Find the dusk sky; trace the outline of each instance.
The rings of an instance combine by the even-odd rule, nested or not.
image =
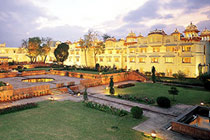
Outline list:
[[[185,27],[192,22],[197,25],[201,32],[206,27],[210,30],[210,0],[0,0],[0,44],[5,42],[7,47],[21,47],[21,40],[27,38],[36,36],[43,37],[50,37],[54,40],[64,41],[69,40],[73,42],[77,40],[85,34],[90,29],[97,31],[102,35],[102,34],[106,33],[117,38],[125,37],[131,30],[137,34],[141,33],[145,37],[151,30],[158,29],[163,29],[168,35],[177,28],[181,32],[183,32]]]

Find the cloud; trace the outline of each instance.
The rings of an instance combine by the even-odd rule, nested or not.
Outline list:
[[[83,0],[76,2],[65,0],[58,1],[52,0],[48,0],[44,2],[41,0],[0,0],[0,43],[6,42],[8,47],[19,47],[21,44],[21,40],[26,38],[35,36],[46,37],[50,37],[54,39],[63,41],[68,40],[72,41],[77,40],[84,35],[89,28],[91,28],[101,33],[107,33],[118,38],[126,37],[128,33],[132,30],[138,35],[140,33],[145,36],[151,31],[155,29],[163,29],[168,34],[172,33],[177,27],[181,33],[185,28],[191,21],[195,24],[197,24],[199,30],[203,30],[206,26],[210,30],[210,0],[204,0],[200,1],[196,0],[147,0],[142,1],[136,0],[132,0],[132,2],[128,2],[127,0],[117,0],[113,2],[111,0],[101,1],[94,0],[90,2],[84,2],[82,6]],[[107,10],[107,7],[111,4],[112,4]]]
[[[205,28],[210,29],[210,20],[203,20],[205,21],[200,21],[198,24],[197,22],[197,26],[200,31],[204,30]]]
[[[54,40],[65,41],[71,39],[72,43],[74,41],[76,41],[85,34],[85,29],[81,27],[77,26],[73,26],[66,25],[62,26],[52,27],[46,27],[39,30],[36,30],[30,33],[29,35],[32,36],[51,37]]]
[[[128,15],[124,17],[124,21],[129,22],[137,22],[145,18],[160,18],[160,16],[157,12],[159,8],[159,4],[157,0],[151,0],[147,2],[142,6],[137,9],[132,11],[127,14]]]
[[[0,30],[1,34],[0,39],[1,42],[6,42],[8,47],[19,47],[21,44],[21,40],[27,36],[29,31],[30,32],[36,29],[39,25],[36,21],[39,17],[43,17],[51,19],[54,17],[46,15],[44,10],[40,8],[35,6],[31,3],[30,2],[25,0],[21,0],[17,2],[16,0],[9,0],[7,1],[1,1],[0,10],[0,16],[1,14],[0,22]]]

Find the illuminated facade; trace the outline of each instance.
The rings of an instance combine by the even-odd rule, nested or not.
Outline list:
[[[199,36],[199,31],[196,26],[191,23],[191,24],[187,26],[184,32],[184,37],[177,29],[168,36],[163,30],[157,30],[151,31],[145,38],[141,35],[136,36],[136,34],[132,32],[129,33],[125,40],[121,39],[117,41],[115,38],[110,38],[106,40],[105,45],[105,49],[103,53],[94,56],[94,48],[89,48],[87,52],[87,66],[94,67],[96,62],[103,66],[114,66],[120,69],[134,70],[138,69],[142,73],[151,71],[152,66],[155,66],[157,72],[165,73],[166,76],[172,76],[172,74],[176,73],[180,70],[190,77],[195,77],[199,75],[198,69],[198,65],[201,64],[203,73],[209,71],[210,55],[210,30],[204,29]],[[68,59],[63,64],[69,65],[86,66],[85,52],[79,45],[79,41],[74,43],[68,42],[69,46],[69,55]],[[26,54],[25,50],[21,50],[17,48],[6,48],[4,45],[0,50],[0,57],[8,54],[12,59],[9,61],[30,61]],[[55,47],[52,47],[49,55],[47,58],[47,62],[51,62],[55,60],[54,54],[53,54]],[[38,60],[42,60],[39,57]],[[1,53],[4,51],[5,53]]]
[[[199,75],[198,69],[198,65],[201,64],[202,66],[202,71],[205,72],[209,71],[210,55],[210,31],[206,29],[200,33],[202,35],[198,35],[199,32],[196,26],[191,23],[191,24],[187,26],[184,32],[185,36],[184,36],[176,29],[172,34],[168,35],[162,30],[155,30],[149,33],[148,36],[144,37],[141,35],[136,36],[133,32],[129,33],[125,40],[122,39],[117,41],[115,38],[110,38],[106,40],[105,45],[105,50],[103,54],[97,55],[96,59],[96,63],[98,63],[102,66],[109,66],[113,67],[113,65],[119,69],[123,68],[129,70],[129,69],[134,70],[138,69],[141,73],[147,72],[151,72],[152,66],[155,66],[157,72],[165,73],[166,76],[171,76],[179,71],[183,72],[189,77],[195,77]],[[71,44],[70,47],[69,54],[69,59],[64,64],[71,65],[80,65],[84,66],[85,64],[84,52],[81,49],[78,42]],[[93,52],[90,48],[87,58],[89,63],[88,66],[95,66],[95,61],[93,56]]]

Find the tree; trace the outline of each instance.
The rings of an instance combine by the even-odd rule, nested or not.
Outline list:
[[[154,66],[153,66],[151,71],[152,73],[152,80],[154,84],[156,82],[156,78],[155,74],[156,70]]]
[[[83,50],[85,54],[85,64],[87,67],[87,51],[91,48],[89,47],[93,46],[94,40],[95,40],[97,35],[96,34],[96,33],[90,30],[89,29],[88,34],[84,35],[84,39],[80,39],[79,44],[81,48],[82,52]]]
[[[83,52],[84,50],[85,58],[85,65],[88,66],[87,61],[87,52],[91,49],[89,48],[93,49],[94,59],[95,65],[96,63],[96,55],[100,54],[104,52],[104,47],[105,47],[103,42],[102,41],[98,41],[98,37],[99,37],[97,33],[97,32],[89,30],[87,34],[85,36],[84,34],[84,39],[80,39],[79,44],[82,50]]]
[[[103,34],[102,37],[104,42],[109,38],[111,38],[111,36],[107,34]]]
[[[111,76],[110,79],[109,88],[110,86],[110,94],[113,95],[114,95],[115,92],[114,87],[113,76]]]
[[[204,73],[203,75],[202,73],[199,77],[199,78],[203,83],[205,89],[210,90],[210,83],[209,78],[210,80],[210,74],[208,73]]]
[[[84,102],[85,101],[89,100],[88,99],[88,96],[87,89],[86,87],[83,95]]]
[[[69,45],[65,44],[66,43],[61,43],[61,45],[60,43],[56,49],[55,48],[54,54],[56,58],[58,63],[62,63],[63,66],[63,62],[67,59],[69,54],[68,49],[69,51]]]
[[[168,90],[169,94],[172,94],[173,96],[173,99],[171,100],[175,101],[175,97],[174,96],[179,94],[177,93],[179,92],[176,87],[172,86],[170,90]]]
[[[199,76],[203,75],[202,74],[202,67],[201,62],[198,66]]]
[[[25,39],[27,40],[22,40],[22,45],[21,47],[27,50],[27,52],[26,56],[28,56],[30,58],[31,62],[31,63],[36,62],[36,60],[39,54],[40,54],[40,50],[41,40],[39,37],[32,37],[34,38]]]
[[[105,47],[104,43],[102,42],[98,42],[96,46],[93,46],[94,60],[96,66],[96,56],[100,54],[104,53]]]
[[[40,50],[40,55],[43,59],[44,64],[45,62],[47,57],[51,49],[50,47],[50,43],[52,39],[48,37],[46,38],[42,38],[42,44]]]

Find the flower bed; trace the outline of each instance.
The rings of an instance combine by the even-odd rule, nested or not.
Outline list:
[[[135,84],[133,83],[129,83],[125,84],[122,84],[117,86],[117,88],[125,88],[135,86]]]
[[[115,108],[114,109],[111,105],[111,107],[105,105],[97,104],[99,103],[89,102],[85,102],[85,105],[90,108],[92,108],[105,112],[115,115],[116,115],[121,117],[126,115],[129,113],[126,111],[122,110]]]
[[[155,103],[154,99],[151,99],[147,97],[139,97],[128,95],[124,94],[126,95],[122,95],[118,94],[120,95],[114,96],[115,97],[122,99],[131,101],[138,102],[142,103],[143,102],[147,104],[154,104]]]

